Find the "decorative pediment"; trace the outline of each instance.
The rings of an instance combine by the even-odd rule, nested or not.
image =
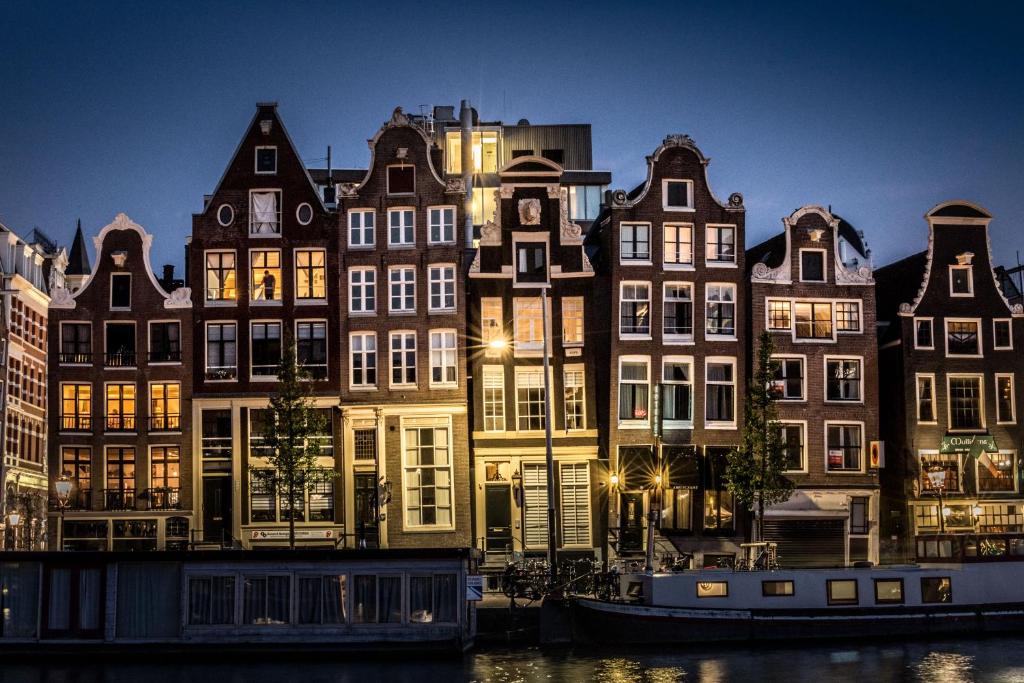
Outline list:
[[[171,292],[164,302],[164,309],[183,309],[192,307],[191,294],[191,289],[187,287],[181,287]]]
[[[841,262],[837,261],[836,273],[836,284],[857,285],[864,285],[873,284],[874,282],[872,269],[868,266],[860,266],[855,270],[847,269]]]
[[[774,283],[790,282],[790,278],[789,259],[777,268],[771,268],[763,262],[758,262],[752,267],[751,274],[751,279],[753,282]]]
[[[568,190],[563,188],[561,191],[560,206],[560,233],[559,231],[560,244],[567,245],[573,245],[577,244],[582,245],[583,240],[582,227],[578,224],[571,221],[569,217],[568,202]]]
[[[820,242],[823,236],[825,231],[821,229],[811,229],[807,231],[812,242]]]
[[[126,251],[116,251],[111,253],[111,257],[116,267],[120,268],[124,268],[127,262],[128,255]]]
[[[962,266],[971,265],[975,253],[969,252],[965,252],[960,254],[956,255],[957,264]]]

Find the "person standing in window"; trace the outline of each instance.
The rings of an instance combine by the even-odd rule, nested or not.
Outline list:
[[[263,289],[263,300],[270,301],[274,300],[274,291],[276,283],[276,278],[267,270],[265,270],[261,281],[261,285]]]

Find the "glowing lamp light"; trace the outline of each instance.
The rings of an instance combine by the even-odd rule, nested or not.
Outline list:
[[[491,340],[488,344],[488,347],[495,350],[502,350],[506,348],[508,344],[504,338],[499,337]]]
[[[10,525],[15,527],[19,525],[21,521],[21,517],[20,513],[16,512],[11,512],[8,516],[8,520]]]
[[[654,480],[656,485],[659,486],[662,484],[662,476],[659,472],[659,474],[656,474]]]
[[[975,505],[972,509],[972,511],[975,517],[979,517],[981,516],[983,512],[983,508],[979,505]]]
[[[613,486],[617,486],[619,483],[619,477],[617,473],[612,473],[610,476],[610,484]]]
[[[950,507],[945,505],[942,509],[942,515],[945,517],[949,517],[951,513],[952,512]]]
[[[63,473],[54,485],[56,494],[59,502],[63,504],[67,502],[71,494],[73,483],[67,473]]]
[[[932,488],[942,489],[944,487],[946,476],[946,471],[940,468],[926,472]]]

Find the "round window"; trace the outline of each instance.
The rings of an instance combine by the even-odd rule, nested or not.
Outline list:
[[[234,214],[234,210],[232,206],[228,204],[223,204],[218,208],[217,218],[221,226],[227,227],[233,222]]]
[[[307,225],[312,221],[313,215],[313,211],[311,205],[307,203],[303,203],[298,206],[296,214],[298,221],[301,225]]]

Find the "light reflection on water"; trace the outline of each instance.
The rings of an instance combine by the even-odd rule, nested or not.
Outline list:
[[[536,649],[480,652],[459,658],[420,659],[395,655],[373,660],[325,659],[248,659],[240,657],[218,662],[187,661],[180,656],[153,657],[152,662],[138,661],[123,663],[107,660],[57,660],[48,664],[0,662],[0,683],[236,683],[373,683],[419,683],[471,681],[477,683],[525,683],[567,681],[607,683],[744,682],[769,683],[775,681],[821,683],[908,681],[919,683],[1024,683],[1024,639],[1004,639],[854,646],[847,644],[748,649],[697,649],[663,648],[634,651],[543,651]]]

